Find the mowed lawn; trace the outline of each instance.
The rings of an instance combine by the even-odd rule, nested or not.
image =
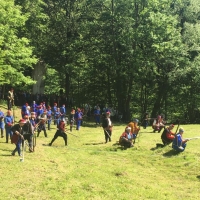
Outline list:
[[[177,154],[172,151],[171,145],[164,148],[155,149],[156,143],[160,143],[160,133],[152,133],[151,126],[146,129],[141,128],[140,135],[133,148],[125,150],[121,149],[117,142],[126,125],[114,123],[113,131],[112,142],[104,144],[104,135],[101,127],[96,127],[93,122],[84,122],[79,132],[74,129],[72,133],[78,137],[68,134],[68,146],[64,147],[64,142],[62,138],[58,138],[51,147],[48,144],[56,131],[55,125],[52,125],[51,131],[48,131],[48,138],[45,138],[43,132],[40,133],[34,153],[29,153],[27,148],[25,154],[24,162],[20,162],[19,156],[11,156],[11,151],[16,147],[12,144],[5,143],[5,137],[0,139],[0,200],[11,199],[29,200],[33,199],[72,200],[83,200],[87,199],[94,200],[126,200],[130,199],[135,200],[141,199],[142,200],[150,199],[155,200],[184,200],[182,199],[193,200],[200,199],[200,139],[189,141],[185,153]],[[190,137],[200,136],[200,125],[181,125],[185,130],[184,137]],[[20,110],[15,110],[16,120],[19,120],[19,116]]]

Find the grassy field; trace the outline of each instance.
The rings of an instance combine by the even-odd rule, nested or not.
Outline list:
[[[142,129],[140,136],[136,141],[135,145],[132,149],[122,150],[116,143],[125,127],[125,124],[114,124],[113,131],[112,142],[105,144],[103,132],[101,127],[97,127],[92,123],[85,122],[79,132],[74,129],[72,133],[78,136],[78,138],[68,134],[68,146],[64,147],[64,142],[62,138],[58,138],[51,147],[48,146],[57,128],[52,124],[52,130],[47,132],[49,138],[45,138],[42,131],[37,141],[37,145],[34,153],[29,153],[26,149],[24,162],[20,162],[18,156],[11,156],[11,152],[14,148],[14,145],[5,143],[5,137],[0,139],[0,199],[5,200],[5,199],[34,200],[38,199],[45,200],[49,199],[56,200],[83,200],[87,199],[92,200],[126,200],[130,199],[135,200],[144,200],[148,199],[157,200],[180,200],[184,199],[191,200],[195,200],[200,198],[200,140],[193,140],[189,141],[185,152],[176,155],[172,150],[170,145],[164,148],[155,149],[156,144],[161,142],[159,133],[153,133],[150,126],[146,130]],[[183,125],[185,137],[189,137],[200,136],[200,129],[199,125]],[[19,109],[15,113],[19,121]]]

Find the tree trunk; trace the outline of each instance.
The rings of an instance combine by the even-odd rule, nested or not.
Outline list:
[[[42,62],[38,62],[35,66],[33,72],[33,74],[32,75],[34,80],[37,81],[35,85],[33,85],[33,94],[44,94],[44,90],[45,86],[44,82],[43,77],[46,73],[46,67],[44,63]]]

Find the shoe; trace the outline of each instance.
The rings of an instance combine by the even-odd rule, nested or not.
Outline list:
[[[15,152],[12,152],[11,155],[14,156],[15,156]]]
[[[31,148],[29,148],[29,152],[33,152],[33,149]]]
[[[50,146],[53,144],[49,143],[49,147]]]

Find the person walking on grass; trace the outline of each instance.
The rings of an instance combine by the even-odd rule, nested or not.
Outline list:
[[[57,138],[58,136],[59,138],[59,136],[63,138],[65,143],[65,146],[67,146],[67,134],[65,132],[65,123],[63,119],[59,122],[59,123],[57,127],[58,128],[52,140],[49,144],[50,147]]]
[[[8,109],[6,117],[4,119],[6,134],[6,143],[8,143],[9,137],[9,135],[11,140],[12,134],[13,134],[11,129],[14,124],[14,119],[12,115],[11,116],[11,111],[9,110]]]
[[[13,155],[14,156],[17,151],[18,153],[18,155],[21,156],[21,147],[20,149],[21,145],[23,139],[24,140],[22,127],[26,124],[26,120],[24,119],[20,119],[19,123],[14,125],[11,129],[13,133],[13,135],[11,139],[11,143],[14,143],[16,146],[14,150],[12,151],[11,155]]]

